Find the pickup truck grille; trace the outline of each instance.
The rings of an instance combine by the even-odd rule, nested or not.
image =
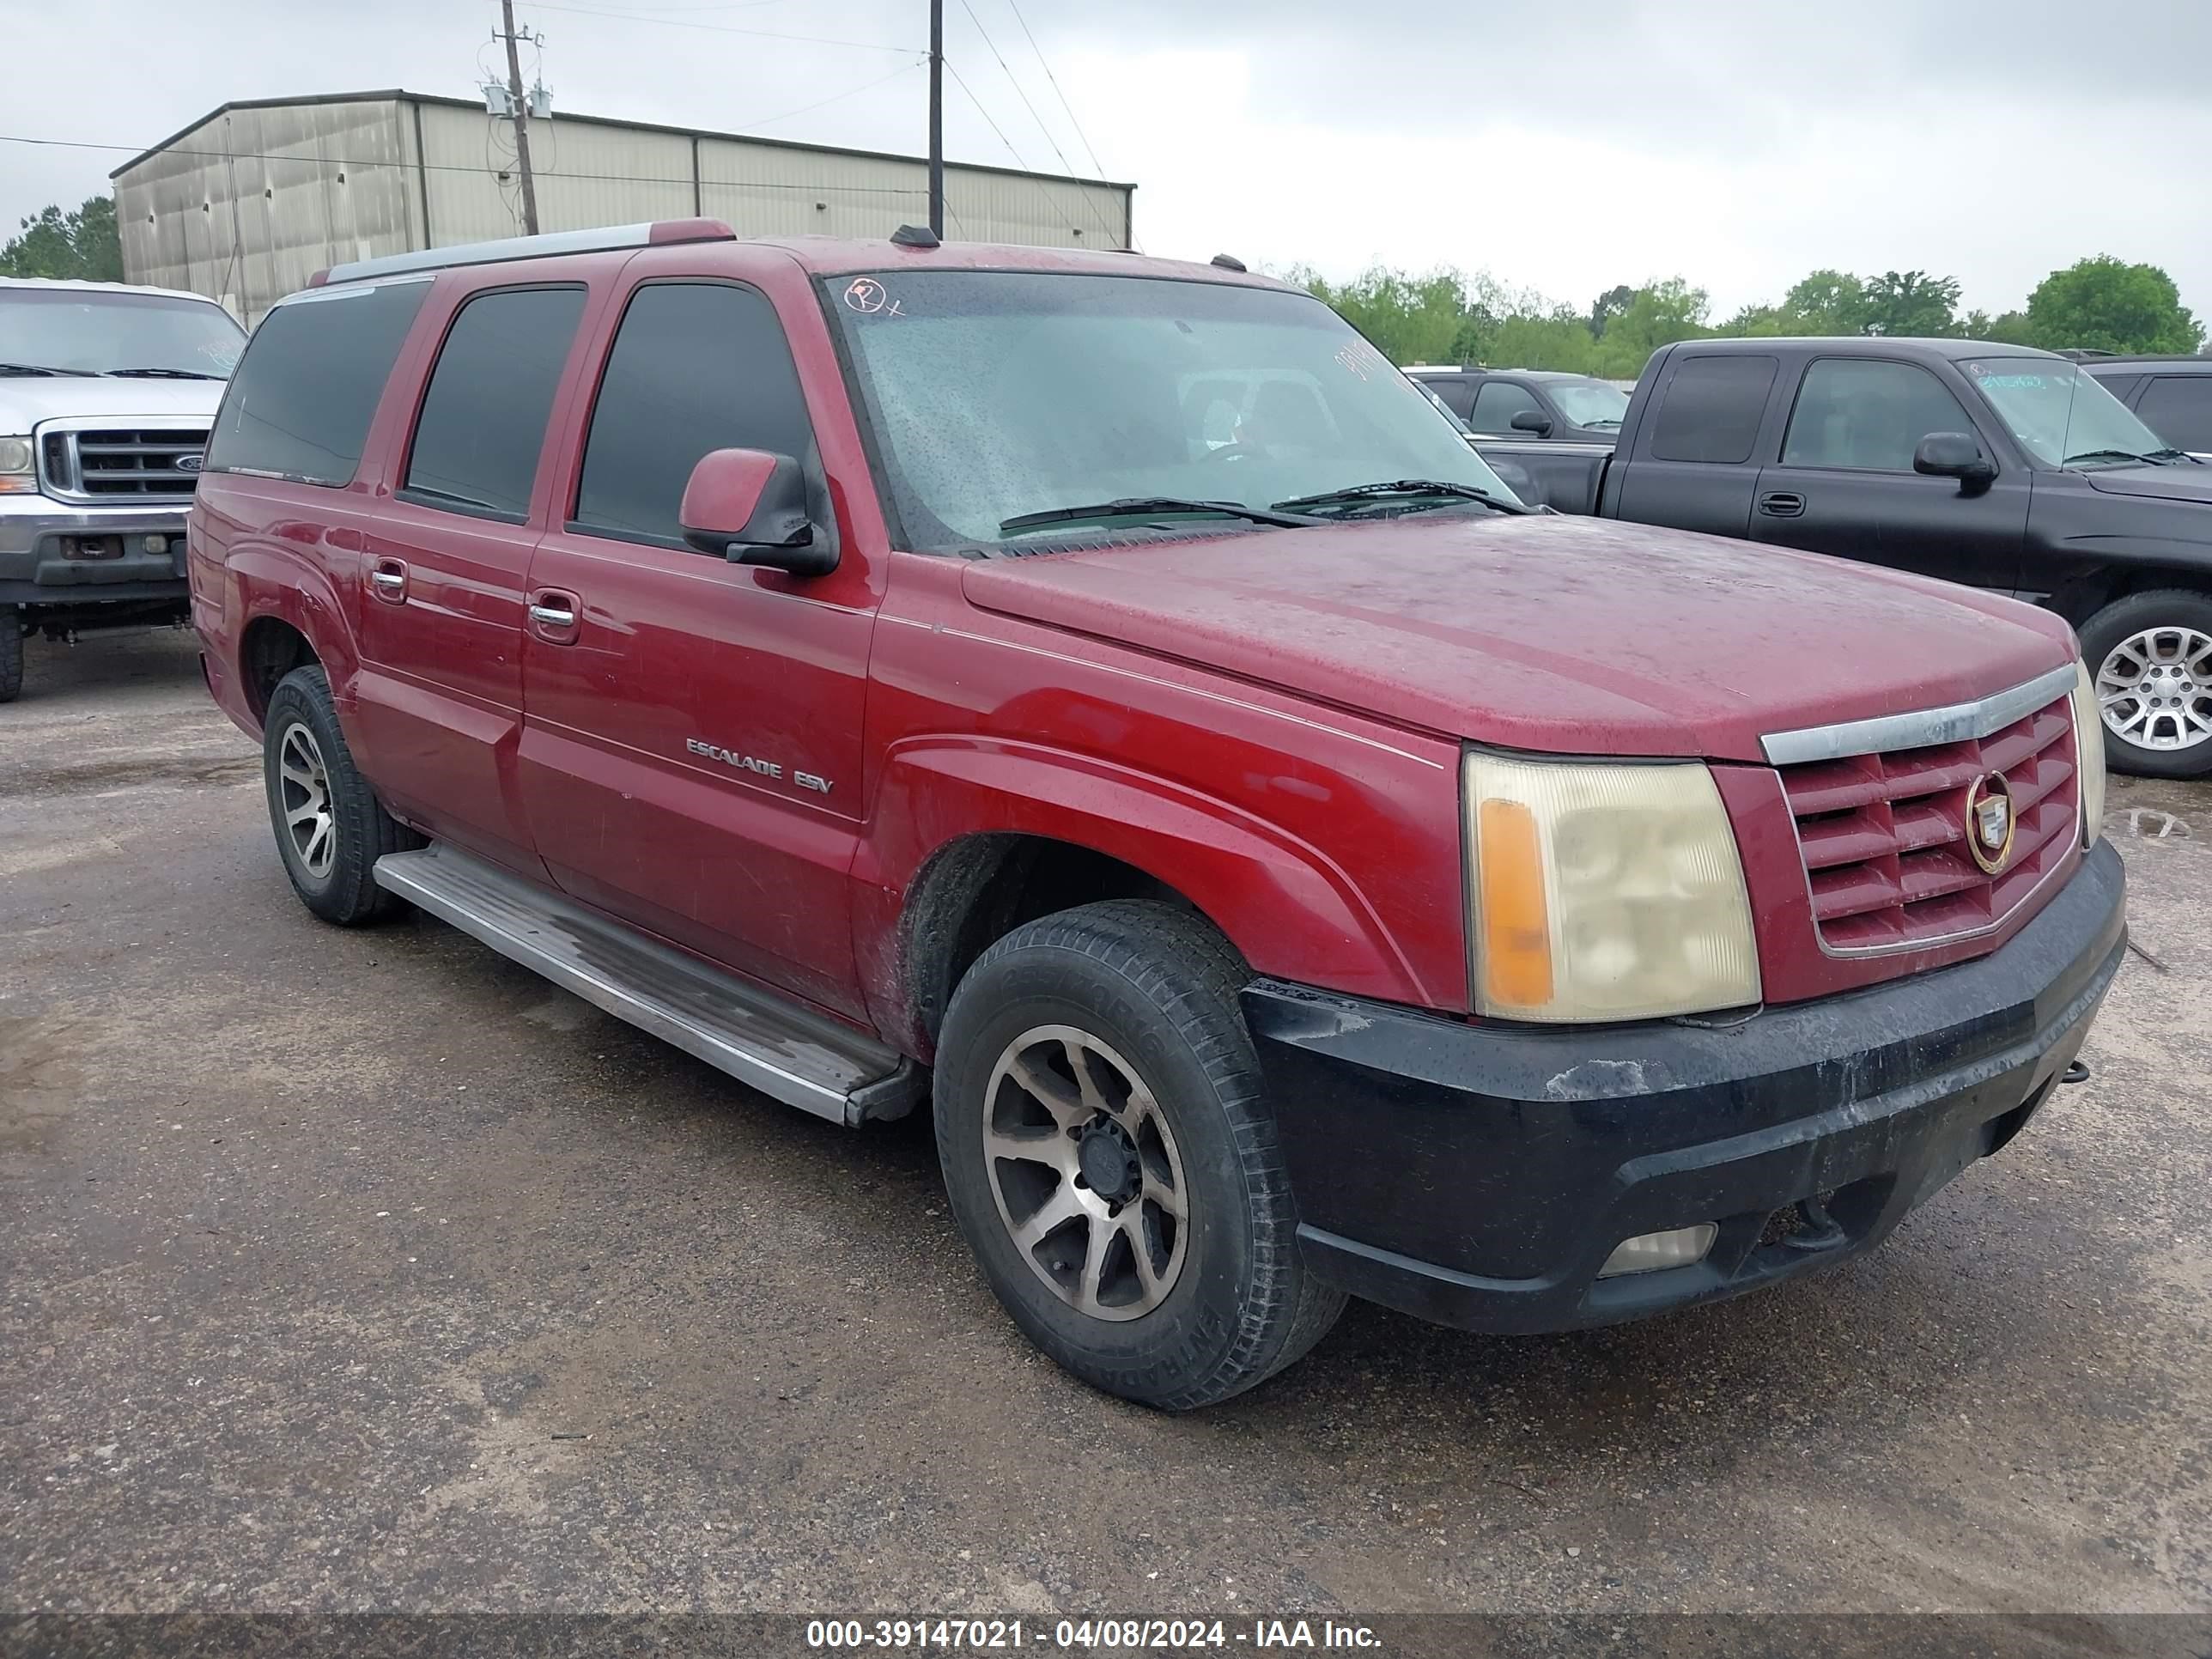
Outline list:
[[[1984,738],[1780,767],[1779,773],[1796,823],[1820,939],[1832,951],[1872,951],[1910,947],[1986,930],[2007,918],[2069,855],[2078,828],[2078,781],[2069,699],[2063,696]],[[1968,849],[1965,801],[1977,778],[2001,772],[2011,793],[2015,824],[2009,857],[1995,876],[1984,872]]]
[[[46,432],[41,441],[40,459],[46,492],[60,499],[84,501],[128,501],[190,499],[198,481],[197,462],[186,469],[177,465],[180,459],[202,456],[209,441],[209,428],[204,427],[74,428]]]

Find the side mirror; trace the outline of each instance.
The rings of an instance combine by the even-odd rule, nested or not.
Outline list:
[[[1916,447],[1913,470],[1919,474],[1957,478],[1965,489],[1972,489],[1987,486],[1996,476],[1996,466],[1984,456],[1976,439],[1964,433],[1942,432],[1926,434]]]
[[[1547,436],[1553,428],[1552,419],[1537,410],[1524,410],[1516,413],[1510,417],[1510,425],[1512,429],[1531,433],[1540,436]]]
[[[823,574],[836,568],[836,552],[818,537],[810,514],[806,483],[802,467],[794,457],[762,451],[730,448],[708,452],[697,461],[689,479],[678,514],[686,543],[698,550],[738,563],[778,568],[802,577]]]

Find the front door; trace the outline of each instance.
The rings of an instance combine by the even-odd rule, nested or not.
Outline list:
[[[521,871],[539,874],[520,813],[514,770],[521,722],[525,583],[538,531],[532,526],[532,501],[550,413],[576,334],[586,289],[567,285],[492,289],[467,296],[447,325],[402,459],[392,469],[399,488],[361,532],[360,663],[354,720],[379,789],[394,809],[432,834]]]
[[[752,976],[844,1013],[860,1015],[846,887],[860,830],[863,714],[874,602],[858,558],[816,580],[733,564],[684,545],[677,515],[692,465],[708,450],[739,447],[796,456],[818,482],[821,466],[791,349],[773,305],[758,289],[728,282],[641,282],[627,300],[585,428],[568,520],[539,543],[530,569],[521,786],[538,849],[558,883],[580,900]]]
[[[1935,432],[1972,434],[1993,459],[1997,453],[1952,392],[1924,367],[1903,361],[1832,356],[1810,362],[1792,408],[1778,464],[1760,468],[1751,519],[1752,538],[1868,562],[2009,592],[2016,584],[2025,536],[2031,487],[2027,473],[2015,467],[2004,471],[1986,488],[1967,489],[1954,478],[1918,475],[1911,464],[1920,440]]]

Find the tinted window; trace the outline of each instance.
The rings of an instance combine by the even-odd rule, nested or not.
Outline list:
[[[1830,358],[1809,366],[1792,413],[1782,456],[1783,465],[1910,472],[1920,439],[1936,432],[1973,433],[1974,428],[1955,397],[1929,372],[1912,364]]]
[[[2138,374],[2093,374],[2092,377],[2117,399],[2126,404],[2143,377]]]
[[[1749,459],[1779,361],[1769,356],[1693,356],[1679,363],[1655,419],[1650,453],[1656,459],[1735,465]]]
[[[2212,452],[2212,374],[2185,376],[2162,376],[2154,379],[2137,405],[2136,414],[2170,446],[2194,452]]]
[[[331,486],[350,483],[386,379],[426,293],[427,281],[356,287],[317,290],[313,298],[282,304],[264,317],[242,357],[222,406],[207,458],[208,470],[260,471]]]
[[[1474,392],[1474,383],[1461,377],[1435,377],[1424,375],[1414,377],[1418,382],[1437,395],[1452,412],[1465,420],[1470,413]]]
[[[404,484],[428,504],[479,510],[519,520],[526,516],[550,408],[574,337],[586,295],[581,287],[491,292],[470,300],[457,314],[436,360],[417,422]]]
[[[1543,412],[1541,404],[1532,392],[1519,385],[1496,380],[1482,381],[1474,403],[1468,424],[1479,433],[1506,433],[1512,430],[1511,417],[1519,411]]]
[[[769,302],[754,289],[723,285],[672,283],[641,287],[628,306],[614,343],[593,410],[575,514],[577,527],[681,544],[678,509],[691,470],[702,454],[720,447],[751,448],[809,459],[812,450],[811,428],[787,342]]]

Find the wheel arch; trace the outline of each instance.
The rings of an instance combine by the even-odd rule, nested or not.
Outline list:
[[[243,550],[234,552],[228,562],[241,617],[232,662],[245,700],[257,726],[265,713],[268,696],[284,674],[310,661],[323,665],[329,675],[333,698],[342,710],[349,705],[357,659],[349,616],[326,570],[295,556]]]

